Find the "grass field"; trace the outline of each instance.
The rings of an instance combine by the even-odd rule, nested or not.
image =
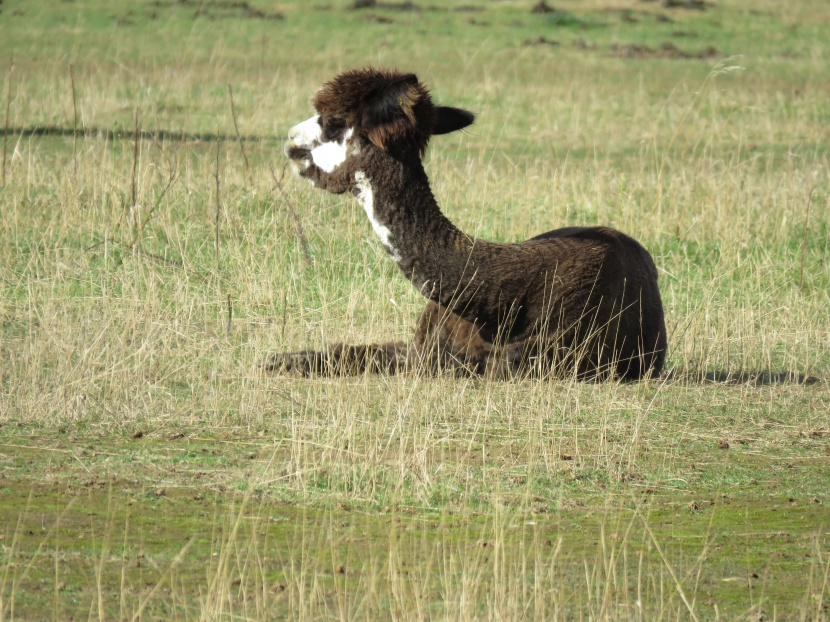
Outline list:
[[[558,0],[549,13],[532,12],[533,1],[459,0],[378,3],[362,10],[345,1],[287,2],[204,0],[4,0],[0,5],[3,166],[0,182],[0,619],[342,619],[827,620],[830,616],[830,10],[822,0],[674,3],[639,0]],[[338,342],[404,339],[424,303],[388,259],[355,199],[318,192],[286,173],[282,145],[289,126],[308,117],[313,89],[340,70],[370,63],[415,71],[441,103],[469,108],[479,115],[469,131],[435,139],[426,160],[434,191],[447,216],[471,235],[514,242],[560,226],[605,224],[632,234],[649,249],[658,266],[671,346],[664,378],[635,384],[406,376],[304,379],[263,374],[257,365],[271,353]]]

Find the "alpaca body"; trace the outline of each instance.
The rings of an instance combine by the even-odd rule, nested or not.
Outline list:
[[[337,193],[349,191],[359,199],[379,240],[403,273],[429,302],[417,325],[413,342],[362,346],[336,345],[323,352],[308,351],[275,355],[268,366],[272,369],[303,372],[358,373],[365,370],[393,371],[418,366],[452,368],[495,377],[529,373],[636,379],[661,371],[666,349],[665,325],[654,263],[646,250],[633,239],[613,229],[576,227],[555,230],[517,244],[488,242],[465,235],[443,215],[433,195],[420,159],[431,135],[459,129],[473,122],[471,113],[433,105],[425,88],[413,76],[367,70],[343,74],[323,87],[314,100],[319,114],[291,129],[286,151],[299,174],[316,186]]]

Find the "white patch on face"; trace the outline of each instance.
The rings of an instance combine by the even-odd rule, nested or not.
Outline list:
[[[316,145],[320,143],[320,139],[322,135],[322,128],[319,123],[320,115],[316,115],[294,126],[289,130],[288,137],[297,147],[305,148],[310,150]]]
[[[311,156],[314,164],[327,173],[331,173],[345,161],[347,157],[347,148],[346,144],[353,134],[353,129],[349,128],[340,142],[329,142],[323,143],[311,150]]]
[[[322,129],[319,123],[319,114],[307,120],[296,125],[290,129],[288,134],[289,142],[284,151],[288,154],[290,146],[302,148],[309,151],[319,144],[320,138],[322,134]],[[297,174],[301,174],[311,165],[312,161],[310,158],[296,160],[292,159],[291,164],[293,169]]]
[[[292,163],[298,173],[302,173],[313,163],[326,173],[331,173],[347,160],[348,152],[347,143],[354,133],[353,128],[349,128],[345,133],[342,140],[337,142],[322,142],[322,129],[319,115],[315,115],[291,128],[288,134],[289,144],[310,151],[310,159],[296,161]]]
[[[359,198],[374,230],[383,245],[390,254],[394,261],[398,262],[402,259],[395,249],[391,242],[391,231],[384,225],[377,220],[374,213],[374,196],[370,181],[363,171],[356,171],[355,176],[356,185],[359,191]]]

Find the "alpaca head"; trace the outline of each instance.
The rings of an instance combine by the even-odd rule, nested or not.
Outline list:
[[[431,135],[447,133],[464,128],[473,122],[475,116],[466,110],[434,105],[427,89],[413,74],[368,68],[343,72],[323,85],[312,99],[317,114],[290,129],[285,150],[296,171],[314,185],[339,194],[355,187],[355,175],[361,168],[361,159],[374,150],[386,153],[399,160],[422,157]]]

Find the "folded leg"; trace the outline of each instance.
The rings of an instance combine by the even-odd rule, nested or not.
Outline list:
[[[308,350],[274,354],[264,363],[263,367],[267,372],[286,373],[306,376],[313,375],[339,376],[356,375],[366,372],[394,374],[406,368],[409,346],[404,342],[391,342],[382,344],[353,345],[347,344],[335,344],[322,351]]]

